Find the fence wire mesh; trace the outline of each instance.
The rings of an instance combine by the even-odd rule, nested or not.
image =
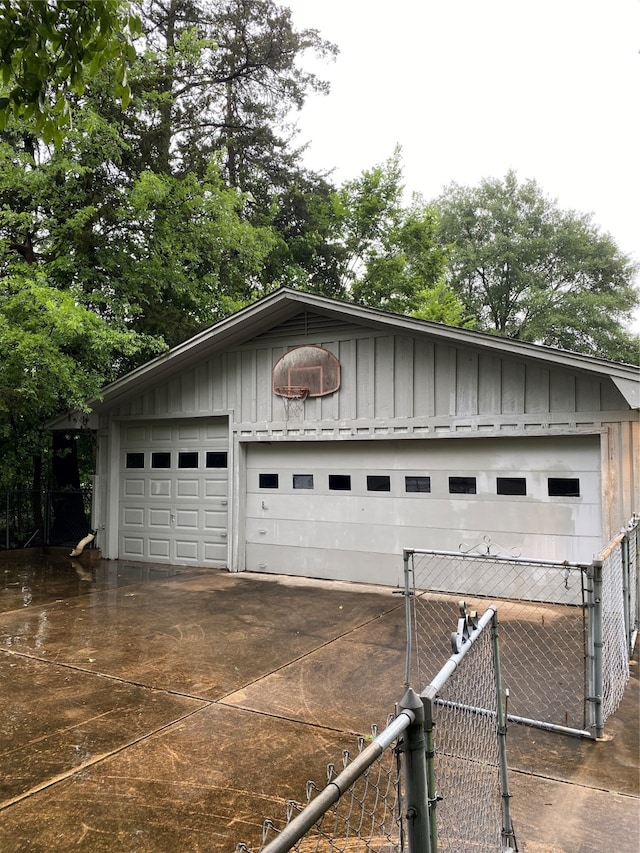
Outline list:
[[[632,652],[640,617],[638,610],[638,572],[640,571],[638,545],[638,538],[640,531],[639,519],[635,515],[628,524],[628,553],[629,575],[629,601],[630,623],[629,629],[631,634],[629,652]]]
[[[451,607],[462,596],[470,609],[483,610],[488,596],[499,606],[501,654],[503,685],[510,690],[509,711],[511,716],[585,732],[586,658],[586,627],[584,603],[586,566],[527,561],[497,556],[415,550],[408,552],[413,580],[413,622],[414,648],[412,663],[419,685],[425,684],[427,668],[442,659],[442,640],[448,636]]]
[[[623,559],[623,550],[624,536],[620,536],[603,554],[602,578],[602,714],[604,723],[616,710],[622,698],[630,673],[629,665],[628,630],[625,624],[625,567]]]
[[[345,853],[368,850],[377,853],[395,853],[404,849],[400,803],[402,787],[400,756],[395,742],[392,747],[383,751],[380,755],[302,837],[288,848],[305,853],[325,853],[330,850]],[[264,821],[260,852],[310,804],[319,792],[334,782],[340,771],[348,768],[367,746],[365,738],[359,736],[354,753],[343,749],[341,768],[332,763],[328,765],[326,785],[321,787],[313,781],[307,782],[305,802],[289,801],[286,805],[286,819],[278,825],[271,818]],[[236,849],[248,853],[250,848],[241,842]],[[377,734],[375,726],[371,731],[374,738]]]
[[[439,689],[433,704],[435,759],[436,801],[437,850],[441,853],[457,853],[468,851],[492,853],[501,849],[502,825],[498,743],[496,736],[497,705],[491,634],[485,629],[466,655],[463,667],[455,671]]]
[[[507,834],[501,801],[508,790],[506,779],[500,775],[501,765],[506,773],[506,753],[500,763],[497,703],[499,681],[495,669],[496,655],[489,626],[496,613],[490,608],[479,628],[476,620],[471,640],[465,635],[465,653],[451,657],[451,642],[444,643],[446,664],[429,684],[430,693],[421,697],[429,720],[417,723],[428,739],[420,749],[430,802],[423,801],[423,813],[428,816],[426,848],[434,853],[495,853],[508,849],[513,836],[510,822]],[[287,814],[280,824],[265,819],[258,853],[282,853],[288,849],[304,853],[361,853],[401,853],[409,848],[408,803],[415,803],[410,774],[405,763],[405,741],[398,738],[402,731],[408,737],[406,726],[399,727],[400,717],[390,716],[390,723],[381,736],[382,740],[394,723],[397,727],[379,755],[358,767],[368,748],[365,738],[359,738],[355,755],[343,750],[340,773],[334,764],[328,765],[326,786],[321,788],[313,782],[307,782],[305,802],[288,801],[282,808]],[[302,824],[305,813],[328,793],[331,797],[339,790],[340,796]],[[457,604],[448,608],[449,628],[455,627]],[[251,853],[251,847],[240,841],[235,851]],[[378,733],[372,729],[375,745]]]

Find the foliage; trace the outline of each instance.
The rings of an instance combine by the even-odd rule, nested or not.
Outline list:
[[[638,302],[638,295],[633,286],[634,265],[619,249],[611,237],[598,231],[590,216],[560,209],[555,202],[546,198],[535,181],[519,182],[515,172],[509,172],[503,180],[485,180],[473,188],[451,184],[436,202],[440,217],[439,240],[450,249],[449,283],[477,324],[477,328],[506,336],[632,363],[637,359],[638,343],[625,329]]]
[[[131,84],[138,117],[130,126],[153,171],[204,174],[213,157],[219,158],[224,177],[232,185],[252,192],[257,200],[263,196],[260,185],[265,179],[268,187],[278,185],[283,169],[286,173],[297,160],[297,153],[291,143],[293,132],[288,124],[290,112],[301,108],[309,92],[327,91],[327,84],[300,67],[299,60],[308,50],[320,57],[333,56],[338,48],[320,38],[316,30],[294,30],[290,10],[269,0],[176,0],[171,3],[143,0],[142,15],[147,48],[139,58]]]
[[[107,380],[115,378],[120,361],[135,356],[148,356],[159,350],[158,343],[127,331],[115,330],[93,312],[81,306],[71,290],[61,291],[49,285],[44,274],[33,268],[3,278],[0,287],[0,449],[4,463],[0,468],[0,488],[7,488],[29,480],[32,455],[40,450],[42,424],[55,414],[69,408],[86,410],[86,400],[97,395]]]
[[[33,120],[35,131],[46,142],[61,143],[65,130],[71,126],[71,99],[73,95],[82,95],[88,81],[107,62],[113,63],[115,77],[114,93],[126,108],[129,98],[127,67],[136,54],[131,42],[140,34],[140,19],[130,11],[130,4],[124,0],[101,0],[97,2],[83,2],[79,0],[0,0],[0,70],[5,93],[0,99],[0,129],[5,129],[7,113]]]
[[[344,184],[338,193],[339,211],[338,223],[345,253],[345,289],[354,302],[398,313],[405,313],[454,325],[464,323],[462,306],[453,292],[449,291],[444,281],[447,253],[436,241],[438,221],[434,210],[415,196],[410,207],[404,207],[400,150],[396,149],[392,157],[382,165],[363,171],[359,177]]]

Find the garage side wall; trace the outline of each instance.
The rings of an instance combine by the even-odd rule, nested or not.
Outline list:
[[[601,445],[602,449],[601,465],[603,473],[603,519],[605,530],[605,539],[611,539],[619,532],[621,525],[629,519],[633,513],[640,514],[640,423],[635,412],[635,420],[607,424],[607,430]]]

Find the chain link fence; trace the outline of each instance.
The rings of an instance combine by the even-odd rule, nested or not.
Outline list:
[[[594,642],[596,697],[601,697],[601,719],[597,721],[602,724],[616,711],[622,699],[630,673],[629,662],[636,641],[638,622],[638,543],[639,519],[635,514],[618,536],[607,546],[594,563],[595,582],[601,587],[599,617],[601,621],[601,638],[597,633]],[[598,647],[602,649],[601,675],[598,671]]]
[[[454,652],[420,696],[409,687],[389,725],[368,744],[360,737],[355,756],[343,751],[341,773],[330,763],[324,788],[308,781],[304,805],[291,801],[282,805],[286,815],[280,826],[270,819],[264,821],[258,853],[282,853],[293,849],[302,853],[366,851],[397,853],[406,849],[434,853],[513,851],[517,849],[509,808],[510,796],[507,775],[505,710],[502,697],[496,608],[489,607],[481,619],[462,608],[455,633]],[[251,853],[252,847],[241,841],[237,846],[238,853]]]
[[[295,849],[304,853],[329,850],[350,851],[364,845],[365,849],[379,851],[398,851],[403,849],[403,822],[401,806],[402,779],[398,737],[412,721],[407,716],[389,720],[382,743],[392,738],[390,747],[382,750],[375,740],[378,735],[376,728],[372,728],[373,741],[368,745],[364,737],[359,738],[354,752],[343,750],[340,773],[335,764],[328,764],[326,785],[322,788],[312,781],[307,782],[304,803],[289,801],[286,805],[285,831],[281,834],[273,821],[265,819],[260,850],[265,850],[276,837],[278,849]],[[296,827],[306,820],[306,825],[317,812],[319,815],[309,830],[289,847],[286,830],[298,834]],[[368,765],[351,781],[363,763]],[[336,799],[324,810],[326,799]],[[248,847],[241,843],[237,848],[248,852]]]
[[[405,552],[405,563],[413,611],[412,617],[414,652],[408,665],[415,673],[414,679],[421,685],[425,680],[424,671],[440,653],[442,638],[448,635],[447,615],[452,605],[462,596],[473,609],[482,609],[488,597],[499,601],[501,632],[501,654],[504,682],[510,693],[509,710],[511,718],[518,721],[532,721],[543,727],[558,727],[586,735],[587,649],[585,606],[588,565],[534,561],[496,555],[414,550]]]
[[[480,609],[487,598],[499,601],[501,628],[501,654],[505,686],[509,688],[509,720],[588,737],[602,737],[605,720],[619,707],[629,675],[629,658],[636,642],[638,622],[638,544],[639,520],[636,515],[593,563],[585,564],[528,559],[492,553],[492,546],[485,541],[482,553],[420,550],[404,550],[406,594],[411,600],[410,626],[412,647],[407,656],[407,681],[425,682],[425,668],[442,657],[442,638],[447,636],[447,615],[453,602],[463,596],[469,606]]]
[[[628,622],[629,646],[629,654],[632,654],[637,637],[638,628],[640,621],[640,586],[638,582],[640,575],[640,550],[639,546],[640,534],[640,517],[634,515],[627,526],[627,552],[626,556],[628,568],[628,609],[629,613]]]
[[[18,490],[0,492],[0,551],[39,546],[73,546],[90,531],[91,507],[92,493],[88,490],[44,491]]]

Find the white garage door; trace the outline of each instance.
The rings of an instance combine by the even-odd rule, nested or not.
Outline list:
[[[247,453],[246,566],[249,570],[402,585],[402,548],[458,550],[483,543],[485,536],[503,549],[515,549],[526,557],[588,562],[600,547],[600,450],[597,436],[562,438],[412,440],[250,445]]]
[[[122,424],[119,515],[119,557],[124,559],[187,565],[222,567],[228,565],[227,509],[228,499],[228,426],[226,418]]]

